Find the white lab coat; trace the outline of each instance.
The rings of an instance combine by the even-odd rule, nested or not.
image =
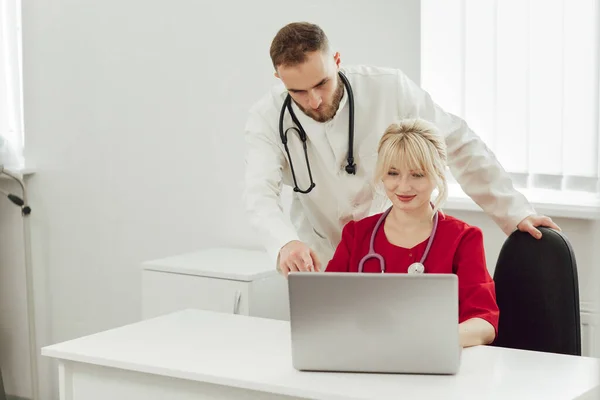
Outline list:
[[[382,211],[390,204],[385,194],[373,180],[378,143],[385,129],[392,123],[402,118],[421,118],[433,122],[445,137],[450,170],[465,192],[509,235],[521,220],[535,212],[524,196],[513,188],[512,182],[493,154],[463,120],[446,112],[433,102],[430,96],[399,70],[362,66],[340,68],[350,82],[353,91],[355,104],[354,155],[357,171],[356,176],[345,173],[348,144],[348,96],[345,92],[335,117],[329,122],[319,123],[306,116],[292,102],[296,115],[307,133],[308,155],[315,187],[309,194],[294,193],[290,212],[291,221],[284,215],[280,199],[282,185],[294,185],[288,160],[278,130],[280,111],[287,92],[283,84],[278,85],[251,108],[245,131],[247,148],[244,198],[251,221],[273,262],[277,263],[280,248],[291,240],[301,240],[314,250],[325,268],[340,241],[342,228],[349,220],[357,220]],[[288,144],[299,188],[305,190],[310,184],[302,143],[291,129],[288,133]],[[287,111],[283,130],[294,125]]]

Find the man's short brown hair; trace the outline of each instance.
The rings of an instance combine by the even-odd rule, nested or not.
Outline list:
[[[272,41],[270,49],[270,54],[275,71],[280,66],[294,66],[305,62],[307,58],[305,54],[316,51],[327,51],[329,47],[328,39],[323,30],[317,25],[306,22],[295,22],[287,25],[280,29]]]

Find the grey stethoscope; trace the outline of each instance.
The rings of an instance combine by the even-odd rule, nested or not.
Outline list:
[[[307,135],[305,131],[296,116],[291,105],[291,96],[288,94],[281,109],[279,121],[279,131],[281,140],[285,148],[287,154],[294,183],[294,192],[306,194],[310,192],[315,186],[312,176],[307,151]],[[287,134],[289,130],[294,130],[302,142],[310,181],[309,189],[303,190],[298,187],[295,173],[287,143]],[[338,73],[345,87],[348,94],[349,110],[349,118],[348,149],[347,164],[344,170],[349,174],[356,174],[356,166],[353,155],[354,127],[354,100],[351,86],[345,75],[340,71]],[[290,127],[283,132],[283,122],[286,109],[287,109],[296,127]]]
[[[359,274],[363,272],[364,263],[371,258],[375,258],[379,261],[381,273],[385,273],[385,262],[382,256],[374,251],[374,243],[377,232],[383,222],[392,209],[392,206],[382,214],[373,230],[370,241],[370,249],[368,254],[361,259],[358,269]],[[420,261],[410,265],[407,272],[410,274],[420,274],[425,272],[424,263],[434,239],[436,233],[438,221],[438,213],[436,210],[434,217],[434,224],[424,253]]]

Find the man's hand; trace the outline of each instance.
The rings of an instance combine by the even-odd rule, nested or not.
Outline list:
[[[300,241],[295,240],[288,243],[281,248],[279,256],[279,265],[281,273],[287,278],[289,272],[300,271],[320,271],[321,264],[316,255],[306,244]]]
[[[561,230],[558,225],[553,222],[550,217],[539,215],[530,215],[521,221],[517,226],[519,230],[524,232],[528,232],[535,238],[539,240],[542,236],[541,232],[535,227],[542,226],[552,228],[559,231]]]

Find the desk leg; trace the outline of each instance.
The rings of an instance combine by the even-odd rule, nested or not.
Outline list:
[[[74,400],[73,393],[73,364],[69,361],[60,360],[58,366],[59,390],[59,400]]]

